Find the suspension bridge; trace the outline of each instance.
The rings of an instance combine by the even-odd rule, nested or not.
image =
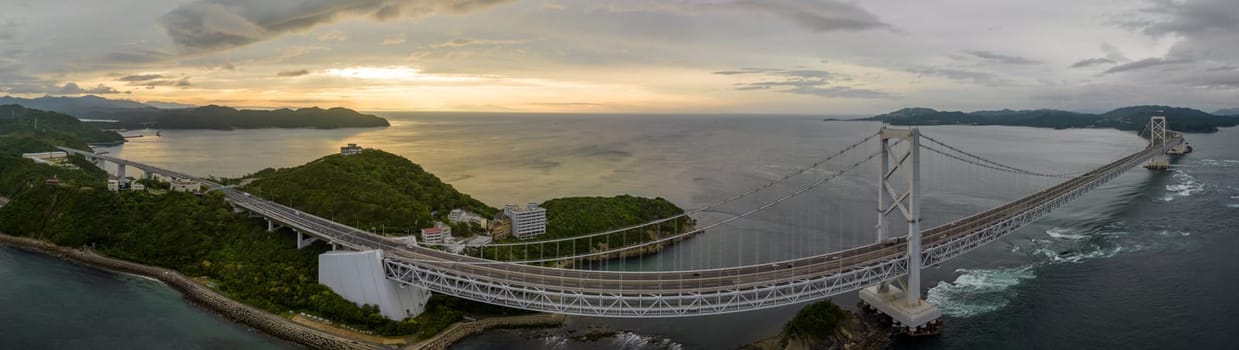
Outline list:
[[[442,245],[395,239],[336,222],[214,182],[154,166],[69,148],[60,149],[85,156],[101,166],[114,162],[121,177],[128,166],[149,174],[194,179],[224,194],[234,208],[267,219],[269,231],[283,227],[296,232],[299,249],[316,239],[328,242],[334,249],[320,257],[320,281],[354,302],[379,305],[384,316],[399,318],[420,314],[430,293],[439,293],[506,307],[563,314],[610,317],[680,317],[731,313],[778,307],[860,290],[860,299],[912,333],[932,328],[941,312],[921,297],[921,270],[961,255],[1011,233],[1139,165],[1162,168],[1168,151],[1185,143],[1181,134],[1166,130],[1164,118],[1152,118],[1148,146],[1099,167],[1053,171],[1023,169],[984,157],[923,134],[919,129],[884,128],[813,163],[684,213],[607,231],[532,241],[502,241],[452,254]],[[928,156],[932,164],[952,162],[948,167],[978,174],[1004,174],[1029,185],[1011,193],[1005,203],[977,212],[950,212],[951,205],[925,206],[927,182],[921,176]],[[860,177],[877,178],[876,211],[866,199],[863,210],[839,201],[824,202],[819,194],[833,184]],[[647,254],[680,245],[696,235],[730,235],[692,254]],[[848,227],[823,211],[870,222]],[[970,186],[994,175],[948,179]],[[324,272],[339,275],[324,281]]]

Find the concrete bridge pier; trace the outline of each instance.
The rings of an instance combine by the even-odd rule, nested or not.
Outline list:
[[[297,245],[297,249],[301,249],[308,246],[318,239],[316,237],[304,235],[301,231],[295,229],[296,235]]]
[[[319,255],[319,282],[327,286],[345,299],[360,305],[367,304],[378,306],[381,314],[389,319],[398,320],[419,315],[425,311],[425,307],[431,295],[429,290],[413,285],[408,285],[387,279],[381,250],[357,251],[332,251]]]
[[[117,167],[116,176],[119,182],[121,183],[125,183],[127,182],[126,175],[126,165],[122,163],[117,163]]]
[[[268,225],[267,226],[267,231],[269,232],[273,232],[283,227],[274,221],[270,219],[266,219]]]

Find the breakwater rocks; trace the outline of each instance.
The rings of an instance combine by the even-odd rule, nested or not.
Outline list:
[[[560,326],[564,321],[566,316],[555,314],[536,314],[530,315],[490,318],[469,322],[458,322],[435,336],[404,348],[408,350],[443,350],[469,336],[477,334],[489,329],[498,328],[531,328]]]
[[[366,343],[320,332],[267,312],[238,302],[198,283],[174,270],[144,265],[97,255],[92,252],[61,247],[48,242],[34,239],[0,234],[0,244],[6,244],[21,248],[31,249],[68,260],[115,271],[145,276],[156,279],[182,293],[187,300],[212,310],[230,319],[257,329],[273,336],[316,349],[388,349],[388,347]]]

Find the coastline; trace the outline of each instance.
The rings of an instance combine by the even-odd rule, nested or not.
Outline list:
[[[172,288],[181,293],[186,300],[241,324],[251,327],[271,336],[314,349],[384,349],[441,350],[446,349],[463,339],[495,328],[542,328],[562,325],[567,316],[543,313],[528,315],[486,318],[473,321],[458,321],[430,338],[407,344],[381,344],[362,341],[305,325],[234,300],[181,274],[174,270],[140,264],[98,255],[93,252],[59,246],[52,243],[31,238],[14,236],[0,233],[0,245],[8,246],[61,259],[70,262],[150,280]]]
[[[154,279],[180,292],[187,300],[218,313],[234,321],[254,328],[272,336],[312,348],[319,349],[388,349],[388,347],[358,341],[320,332],[292,321],[231,299],[214,290],[201,285],[176,271],[158,267],[149,266],[101,256],[91,252],[57,246],[51,243],[34,239],[0,234],[0,244],[6,245],[63,259],[69,261],[112,271],[143,276]]]

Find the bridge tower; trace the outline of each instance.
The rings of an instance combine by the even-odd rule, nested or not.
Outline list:
[[[1167,144],[1166,133],[1167,135],[1166,120],[1165,116],[1152,116],[1149,123],[1148,128],[1150,132],[1149,143],[1149,148],[1164,148]],[[1163,152],[1153,157],[1145,166],[1147,169],[1154,169],[1163,170],[1169,168],[1169,160],[1167,155]]]
[[[903,279],[894,281],[898,286],[885,283],[860,290],[860,298],[863,303],[891,317],[898,326],[906,327],[906,332],[913,335],[936,334],[941,324],[936,320],[942,315],[937,306],[922,299],[920,279],[923,260],[921,242],[920,217],[920,134],[918,129],[894,129],[882,128],[880,132],[881,154],[881,165],[879,183],[876,233],[879,243],[893,245],[898,243],[899,239],[889,237],[891,228],[886,225],[887,217],[893,212],[898,212],[908,224],[907,235],[902,239],[906,241],[907,273]],[[904,141],[908,144],[905,152],[895,152],[891,149]],[[906,177],[906,183],[900,186],[896,174],[902,172]]]

